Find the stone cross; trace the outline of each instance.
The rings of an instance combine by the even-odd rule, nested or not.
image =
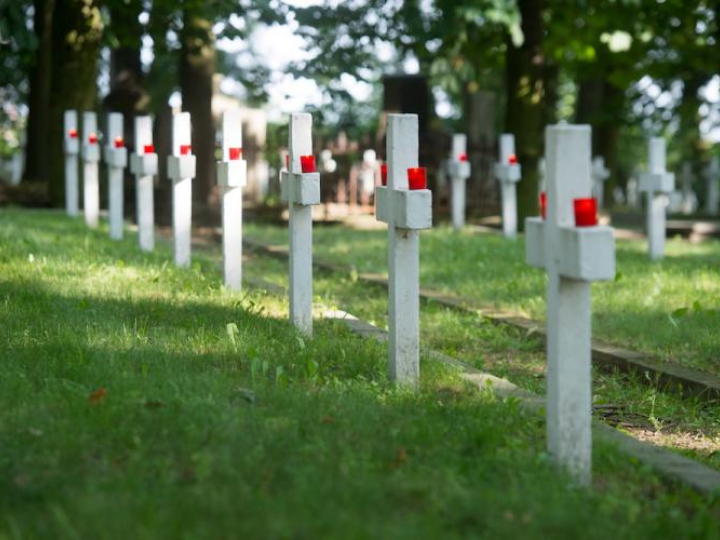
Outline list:
[[[580,484],[589,484],[591,476],[591,323],[590,282],[600,280],[612,280],[615,274],[615,249],[612,229],[604,226],[575,226],[574,200],[591,196],[591,131],[589,126],[564,124],[546,127],[547,197],[547,221],[539,217],[526,219],[526,261],[530,265],[546,269],[549,275],[547,294],[547,431],[548,449],[552,458],[568,469]]]
[[[720,195],[718,188],[718,183],[720,179],[720,159],[716,156],[712,156],[710,161],[704,170],[704,174],[707,184],[706,209],[707,214],[714,216],[718,214],[718,210]]]
[[[682,213],[686,215],[693,214],[697,208],[697,196],[692,188],[694,177],[692,164],[687,161],[683,163],[681,171],[682,185],[681,200],[680,209]]]
[[[94,228],[98,227],[99,219],[100,193],[99,190],[99,172],[100,150],[98,137],[96,112],[85,111],[83,114],[83,133],[82,156],[84,164],[83,169],[83,202],[85,221],[88,226]]]
[[[78,163],[78,156],[80,149],[78,134],[78,126],[77,111],[73,110],[66,110],[64,113],[64,143],[65,165],[65,197],[66,213],[70,216],[74,217],[78,215],[79,211],[79,196]]]
[[[154,177],[158,171],[158,157],[154,150],[152,134],[152,118],[148,116],[140,116],[135,118],[135,150],[130,157],[130,172],[136,176],[136,197],[138,232],[139,245],[142,251],[152,251],[154,247]]]
[[[418,389],[419,383],[419,230],[432,228],[432,192],[427,189],[409,189],[409,169],[418,167],[419,138],[418,133],[418,116],[414,114],[389,114],[387,134],[387,187],[377,186],[375,195],[376,219],[388,224],[388,275],[389,279],[388,320],[389,333],[388,346],[388,365],[390,380]]]
[[[172,154],[167,157],[167,166],[168,176],[172,183],[173,240],[175,264],[179,267],[189,267],[191,258],[191,217],[192,195],[192,180],[196,174],[196,157],[192,154],[191,139],[191,120],[190,113],[184,112],[174,114],[172,120]]]
[[[495,166],[495,175],[501,186],[502,221],[503,232],[506,237],[513,238],[517,235],[517,222],[516,183],[520,181],[521,177],[521,166],[517,163],[517,159],[515,155],[515,146],[514,135],[510,134],[501,134],[499,141],[499,161]]]
[[[226,110],[222,116],[222,160],[217,163],[217,180],[220,187],[222,200],[223,244],[224,278],[225,285],[229,290],[240,291],[242,282],[242,254],[243,220],[242,216],[243,208],[242,189],[247,183],[247,162],[242,159],[242,118],[239,110]]]
[[[452,151],[447,163],[447,171],[448,175],[451,179],[451,210],[453,227],[457,230],[463,229],[465,223],[466,201],[466,183],[471,174],[470,165],[467,154],[467,138],[465,134],[454,134],[452,141]]]
[[[664,138],[654,137],[649,140],[649,147],[648,170],[640,175],[639,190],[647,193],[647,234],[650,259],[655,260],[663,258],[666,230],[666,217],[667,195],[674,190],[675,182],[674,174],[666,171],[666,143]]]
[[[127,154],[123,134],[123,113],[109,113],[107,121],[107,140],[104,149],[106,163],[108,167],[109,199],[109,213],[110,235],[112,239],[120,240],[123,236],[124,170],[127,165]]]
[[[320,204],[320,177],[318,172],[309,172],[315,167],[302,167],[301,158],[314,161],[312,150],[312,116],[306,113],[295,113],[291,115],[289,127],[289,170],[281,172],[281,198],[288,203],[290,236],[289,268],[290,320],[304,335],[311,336],[313,327],[312,314],[312,205]]]
[[[597,201],[598,209],[604,208],[604,184],[611,174],[605,165],[605,160],[603,156],[596,156],[592,161],[592,166],[593,192]]]

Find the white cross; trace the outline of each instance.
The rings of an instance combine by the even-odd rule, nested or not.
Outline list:
[[[516,183],[520,181],[521,177],[521,167],[517,162],[515,157],[515,146],[514,135],[510,134],[501,134],[499,141],[499,162],[495,164],[495,175],[501,186],[501,193],[502,215],[503,232],[506,237],[513,238],[517,235],[517,208]]]
[[[604,226],[575,227],[573,199],[590,197],[592,188],[590,179],[591,131],[589,126],[566,124],[546,127],[547,199],[547,222],[540,218],[526,218],[526,259],[528,264],[546,269],[549,275],[547,294],[547,425],[548,450],[551,456],[570,471],[579,483],[589,484],[591,476],[591,327],[590,282],[600,280],[612,280],[615,274],[615,250],[612,229]]]
[[[377,186],[375,196],[376,218],[388,224],[388,267],[389,283],[388,316],[389,337],[388,344],[388,365],[390,380],[415,388],[419,387],[419,230],[432,228],[432,192],[427,189],[409,190],[408,169],[418,167],[418,117],[414,114],[389,114],[388,118],[387,141],[387,187]]]
[[[192,200],[192,180],[196,174],[196,158],[191,149],[191,120],[190,113],[184,112],[174,114],[172,120],[172,155],[167,157],[168,176],[172,183],[172,196],[174,260],[177,267],[189,267],[191,259],[191,222]]]
[[[85,221],[89,227],[96,228],[99,222],[99,173],[100,149],[98,140],[97,121],[95,112],[87,111],[83,113],[83,141],[82,145],[83,171],[83,202]]]
[[[105,161],[108,166],[110,238],[118,240],[123,238],[123,192],[124,170],[127,165],[127,150],[125,146],[123,135],[123,113],[109,113],[107,121],[107,139],[105,147]]]
[[[639,190],[647,193],[647,233],[650,258],[654,260],[662,258],[664,253],[666,218],[667,194],[674,192],[675,181],[674,174],[666,171],[666,144],[664,139],[660,137],[654,137],[649,140],[649,147],[648,170],[640,175],[640,181]]]
[[[609,178],[610,174],[609,170],[605,167],[605,160],[603,156],[596,156],[592,161],[593,192],[597,200],[598,209],[602,209],[604,206],[604,182]]]
[[[242,159],[242,118],[239,110],[228,110],[223,112],[222,119],[222,160],[217,163],[217,180],[220,187],[222,198],[223,244],[224,278],[225,285],[229,290],[240,291],[242,282],[242,227],[243,223],[242,212],[242,189],[247,183],[247,162]]]
[[[78,134],[78,126],[77,111],[73,110],[66,110],[64,113],[64,143],[65,165],[65,195],[66,213],[70,216],[74,217],[78,215],[79,209],[79,201],[78,156],[80,148]]]
[[[718,182],[720,178],[720,160],[717,156],[713,156],[704,170],[704,174],[707,184],[706,211],[708,214],[714,216],[718,214],[718,210],[720,195],[718,191]]]
[[[152,118],[148,116],[140,116],[135,118],[135,150],[130,157],[130,172],[136,176],[136,201],[139,245],[142,251],[152,251],[154,247],[154,181],[153,177],[158,171],[158,157],[152,146],[153,142],[152,131]]]
[[[295,113],[291,115],[289,127],[289,171],[281,171],[281,192],[283,200],[287,201],[289,207],[290,247],[289,257],[290,311],[290,319],[301,332],[308,336],[312,334],[312,205],[320,204],[320,178],[317,172],[302,173],[301,157],[312,156],[312,116],[307,113]]]
[[[465,134],[454,134],[452,141],[452,151],[447,163],[447,172],[451,179],[451,210],[453,227],[457,230],[463,229],[465,223],[466,199],[466,183],[471,174],[470,165],[467,155],[467,138]]]

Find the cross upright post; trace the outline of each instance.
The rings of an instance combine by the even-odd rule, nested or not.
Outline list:
[[[196,173],[196,157],[192,154],[191,139],[191,120],[190,113],[185,112],[173,114],[172,122],[172,155],[167,157],[168,176],[172,183],[173,240],[175,265],[179,267],[189,267],[191,259],[191,222],[192,200],[192,181]]]
[[[281,172],[281,192],[283,200],[287,201],[289,209],[290,248],[289,265],[290,320],[305,336],[312,336],[313,325],[312,316],[312,205],[320,204],[320,176],[316,170],[314,156],[312,152],[312,116],[307,113],[295,113],[290,116],[289,135],[289,170]]]
[[[66,110],[64,113],[64,143],[65,165],[65,203],[67,215],[74,217],[78,215],[79,211],[79,190],[78,167],[78,157],[80,150],[80,146],[78,136],[78,119],[76,110]]]
[[[414,114],[388,114],[386,186],[377,186],[375,199],[377,219],[388,224],[388,275],[389,279],[388,316],[389,337],[388,342],[388,366],[390,380],[417,389],[419,384],[419,230],[432,228],[432,192],[424,187],[426,182],[410,183],[411,175],[424,176],[425,170],[418,167],[419,140],[418,135],[418,116]]]
[[[567,469],[579,484],[589,484],[591,477],[591,322],[590,282],[613,279],[615,272],[615,246],[611,227],[597,226],[597,211],[591,195],[590,162],[590,126],[565,124],[546,127],[547,199],[547,221],[540,217],[526,219],[526,259],[528,264],[546,269],[549,275],[547,294],[547,432],[548,450],[553,459]]]
[[[231,290],[236,291],[241,290],[242,282],[242,263],[243,209],[242,188],[246,185],[247,171],[247,162],[242,159],[242,118],[239,110],[229,110],[222,113],[222,160],[217,163],[217,180],[220,187],[222,200],[223,242],[224,282],[226,287]]]
[[[127,165],[127,150],[125,146],[123,134],[123,113],[108,113],[107,141],[104,148],[105,154],[105,161],[108,167],[109,199],[109,215],[110,235],[111,239],[119,240],[123,238],[124,170]]]
[[[592,162],[593,192],[597,200],[598,209],[604,208],[604,182],[610,177],[610,173],[605,164],[605,160],[603,156],[596,156]]]
[[[86,225],[94,229],[98,226],[99,220],[99,207],[100,203],[99,182],[99,170],[100,150],[98,140],[96,112],[86,111],[83,114],[83,134],[82,155],[84,164],[83,171],[83,205]]]
[[[704,174],[707,184],[706,207],[707,214],[714,216],[718,215],[718,210],[720,195],[718,188],[718,182],[720,178],[720,159],[716,156],[712,156],[710,161],[704,170]]]
[[[647,193],[647,231],[649,255],[652,260],[661,259],[664,255],[664,250],[666,230],[666,208],[668,199],[667,194],[674,192],[675,180],[674,174],[666,171],[666,143],[664,138],[654,137],[649,140],[649,148],[648,171],[640,174],[640,183],[639,190]]]
[[[136,177],[136,195],[138,238],[141,250],[148,252],[154,250],[154,177],[158,171],[158,157],[153,146],[152,129],[152,118],[148,116],[135,117],[135,150],[130,157],[130,170]]]
[[[516,237],[517,233],[517,207],[516,184],[521,180],[521,167],[517,160],[515,153],[515,144],[514,135],[510,134],[501,134],[499,141],[499,161],[495,166],[495,175],[501,186],[502,224],[504,236],[510,238]]]
[[[452,222],[454,229],[460,230],[465,226],[466,198],[466,183],[471,174],[470,165],[467,154],[467,138],[465,134],[453,134],[452,143],[452,152],[447,163],[447,170],[451,180],[451,206]]]

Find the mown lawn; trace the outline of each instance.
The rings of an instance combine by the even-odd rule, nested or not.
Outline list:
[[[717,537],[720,526],[718,502],[661,482],[654,474],[605,445],[595,445],[595,485],[589,490],[568,487],[567,479],[546,459],[542,416],[522,410],[517,402],[470,390],[449,369],[424,361],[422,391],[415,395],[392,387],[385,378],[385,347],[356,338],[336,323],[317,321],[315,339],[301,339],[286,322],[286,302],[257,290],[235,295],[223,290],[214,260],[200,255],[190,270],[173,269],[167,247],[150,256],[138,253],[134,235],[117,244],[106,238],[106,229],[93,232],[59,214],[2,209],[0,223],[0,537],[148,538],[153,537],[501,537]]]
[[[593,332],[596,337],[636,350],[652,353],[666,360],[719,375],[720,328],[720,243],[714,242],[693,245],[681,240],[669,240],[664,261],[650,262],[647,257],[645,243],[636,241],[617,241],[617,280],[593,285]],[[546,275],[543,271],[526,266],[524,256],[524,239],[509,241],[497,236],[467,232],[458,233],[447,227],[442,226],[421,233],[421,282],[423,286],[483,302],[493,307],[517,311],[539,320],[544,320]],[[339,263],[354,265],[358,271],[387,273],[387,232],[383,230],[367,231],[352,230],[338,226],[317,226],[314,232],[316,256]],[[282,227],[250,225],[247,229],[248,236],[275,244],[287,244],[287,230]]]

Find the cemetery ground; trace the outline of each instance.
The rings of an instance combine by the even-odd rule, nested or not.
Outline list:
[[[155,254],[140,254],[134,233],[121,242],[109,241],[105,224],[95,231],[58,213],[7,210],[0,213],[0,315],[3,327],[0,430],[0,537],[257,536],[425,537],[478,535],[676,537],[717,535],[720,512],[717,501],[666,481],[606,443],[595,442],[593,490],[568,487],[567,478],[550,464],[545,452],[543,415],[463,384],[454,370],[423,357],[422,387],[419,395],[391,387],[386,378],[386,348],[373,340],[360,340],[338,322],[318,320],[314,339],[302,339],[287,321],[286,299],[251,288],[239,295],[222,289],[216,247],[197,253],[191,270],[173,267],[169,245],[161,245]],[[477,345],[489,366],[500,370],[501,359],[519,358],[505,369],[538,386],[531,372],[539,369],[541,352],[526,337],[437,308],[423,310],[424,340],[467,354]],[[383,294],[351,280],[318,276],[316,295],[322,303],[355,299],[349,308],[383,325]],[[247,275],[280,281],[281,262],[253,256],[245,263]]]

